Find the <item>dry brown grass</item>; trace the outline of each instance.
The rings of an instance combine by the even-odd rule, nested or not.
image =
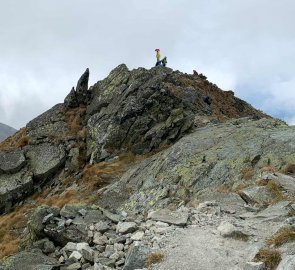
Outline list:
[[[77,139],[83,141],[85,140],[87,135],[87,131],[86,127],[83,127],[82,129],[77,132]]]
[[[263,248],[264,249],[260,249],[258,253],[256,255],[254,259],[254,261],[261,261],[265,263],[265,270],[275,270],[281,260],[281,256],[279,251],[275,249],[271,249]]]
[[[290,228],[283,228],[273,235],[272,238],[267,240],[267,244],[272,245],[273,245],[276,247],[278,247],[284,244],[284,243],[291,242],[295,241],[295,230],[293,230]]]
[[[241,173],[242,179],[249,180],[253,177],[254,172],[252,168],[250,167],[246,167],[245,169],[244,167],[241,171]]]
[[[73,135],[77,135],[78,132],[82,129],[83,129],[83,123],[82,125],[83,118],[85,114],[86,108],[84,105],[80,105],[79,107],[68,110],[65,114],[65,121],[67,124],[69,131],[70,134]]]
[[[247,187],[246,186],[244,183],[240,183],[236,188],[235,186],[235,190],[236,192],[241,190]]]
[[[9,151],[14,150],[18,148],[21,148],[29,143],[31,138],[27,136],[25,136],[26,129],[25,128],[21,128],[21,129],[11,136],[7,138],[7,139],[0,143],[0,149],[3,151]]]
[[[278,171],[277,168],[273,167],[275,166],[268,165],[270,166],[265,166],[260,169],[262,173],[263,172],[267,172],[274,173]]]
[[[164,254],[161,252],[152,252],[154,253],[150,253],[147,257],[145,261],[145,267],[149,267],[153,264],[154,264],[158,263],[162,261],[164,257]]]
[[[81,202],[82,198],[81,198],[79,193],[76,190],[70,189],[60,194],[54,195],[49,197],[45,194],[49,191],[46,190],[45,193],[40,194],[40,195],[35,197],[35,200],[38,205],[41,205],[56,206],[60,208],[61,208],[66,204],[73,204]]]
[[[4,257],[12,254],[18,250],[19,244],[21,240],[23,231],[26,226],[27,219],[26,215],[33,206],[23,205],[25,206],[16,207],[12,213],[0,216],[0,259]]]
[[[291,175],[294,175],[295,173],[295,164],[293,163],[287,165],[286,166],[283,170],[283,173]]]
[[[225,194],[230,193],[230,191],[228,187],[224,185],[222,185],[217,187],[213,190],[216,192],[223,193],[227,193]]]
[[[266,186],[268,184],[269,180],[262,179],[258,179],[256,182],[257,185],[260,186]]]
[[[266,186],[267,186],[272,195],[274,199],[274,203],[275,202],[281,201],[286,199],[285,195],[283,194],[281,189],[279,185],[273,180],[269,180]]]
[[[82,178],[78,182],[79,186],[83,187],[87,191],[91,191],[99,189],[110,183],[114,178],[122,174],[128,167],[131,164],[138,160],[143,158],[138,156],[138,157],[131,153],[127,154],[118,158],[118,159],[111,162],[102,162],[92,165],[86,165],[82,173]]]

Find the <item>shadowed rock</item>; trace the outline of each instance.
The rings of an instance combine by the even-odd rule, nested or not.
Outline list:
[[[77,82],[76,91],[73,87],[70,92],[67,96],[64,101],[65,106],[68,108],[73,108],[79,106],[79,104],[87,104],[88,100],[89,100],[90,94],[88,91],[89,71],[88,67]]]
[[[87,91],[88,89],[89,72],[89,71],[88,67],[85,72],[84,72],[80,78],[77,83],[76,90],[77,93]]]

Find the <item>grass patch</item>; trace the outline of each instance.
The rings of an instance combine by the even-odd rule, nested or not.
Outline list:
[[[275,249],[262,248],[264,249],[260,249],[258,253],[256,255],[254,259],[255,262],[261,261],[265,263],[265,270],[275,270],[281,260],[281,256],[279,251]]]
[[[30,144],[29,143],[31,139],[29,136],[25,136],[26,129],[25,128],[21,128],[21,129],[11,136],[6,139],[2,142],[0,144],[0,149],[3,151],[11,151],[16,149],[21,148],[28,144]]]
[[[267,240],[267,244],[272,245],[273,245],[276,247],[278,247],[284,244],[285,243],[291,242],[295,241],[295,231],[289,228],[285,228],[281,229],[272,236],[272,238]]]
[[[284,174],[293,175],[295,174],[295,164],[293,163],[287,165],[286,166],[283,171]]]
[[[213,190],[216,192],[223,193],[227,194],[231,192],[230,191],[228,187],[224,185],[222,185],[217,187]]]
[[[75,190],[71,189],[69,189],[64,192],[60,194],[58,194],[51,196],[47,197],[46,193],[48,193],[48,190],[44,191],[46,192],[41,194],[35,197],[35,202],[39,205],[57,206],[57,207],[61,208],[66,204],[75,204],[81,202],[81,198],[79,193]],[[44,195],[45,197],[45,198],[43,197]]]
[[[26,205],[20,206],[15,208],[14,211],[6,215],[0,216],[0,259],[6,256],[9,256],[17,251],[22,238],[24,237],[24,230],[26,226],[27,222],[27,215],[30,210],[33,206]]]
[[[241,175],[242,179],[249,180],[253,177],[254,173],[253,169],[249,167],[245,167],[247,168],[243,168],[241,171]]]
[[[70,134],[72,135],[76,135],[79,131],[83,129],[83,120],[86,110],[86,109],[85,105],[80,105],[79,107],[68,110],[65,114],[65,121],[67,124],[69,131]]]
[[[91,191],[99,189],[110,183],[114,179],[119,176],[128,169],[130,165],[137,161],[142,160],[145,156],[136,156],[130,152],[121,156],[117,159],[111,162],[102,162],[91,165],[89,164],[85,167],[82,173],[82,178],[78,180],[78,185],[82,187],[86,191]]]
[[[240,233],[236,233],[233,237],[233,239],[246,242],[249,240],[249,235],[245,234],[241,232]]]
[[[278,171],[274,166],[268,165],[269,166],[265,166],[260,169],[262,173],[263,172],[267,172],[274,173]]]
[[[153,264],[154,264],[158,263],[162,261],[164,257],[164,254],[161,252],[152,252],[154,253],[150,253],[147,257],[145,261],[145,267],[149,267]]]
[[[281,189],[279,185],[273,180],[269,180],[267,184],[267,186],[272,195],[274,199],[274,202],[283,201],[281,200],[286,200],[286,198],[284,194],[283,194]]]

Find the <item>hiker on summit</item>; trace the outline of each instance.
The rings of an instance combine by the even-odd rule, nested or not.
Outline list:
[[[156,53],[156,57],[157,61],[155,66],[157,66],[161,65],[160,54],[160,49],[155,49]]]
[[[160,49],[155,49],[156,53],[156,57],[157,61],[155,66],[162,66],[166,67],[167,61],[167,57],[165,56],[161,61],[160,59],[161,55],[160,57]]]

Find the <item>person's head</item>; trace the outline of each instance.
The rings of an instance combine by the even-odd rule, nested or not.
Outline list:
[[[156,52],[159,52],[161,50],[159,49],[155,49]]]

